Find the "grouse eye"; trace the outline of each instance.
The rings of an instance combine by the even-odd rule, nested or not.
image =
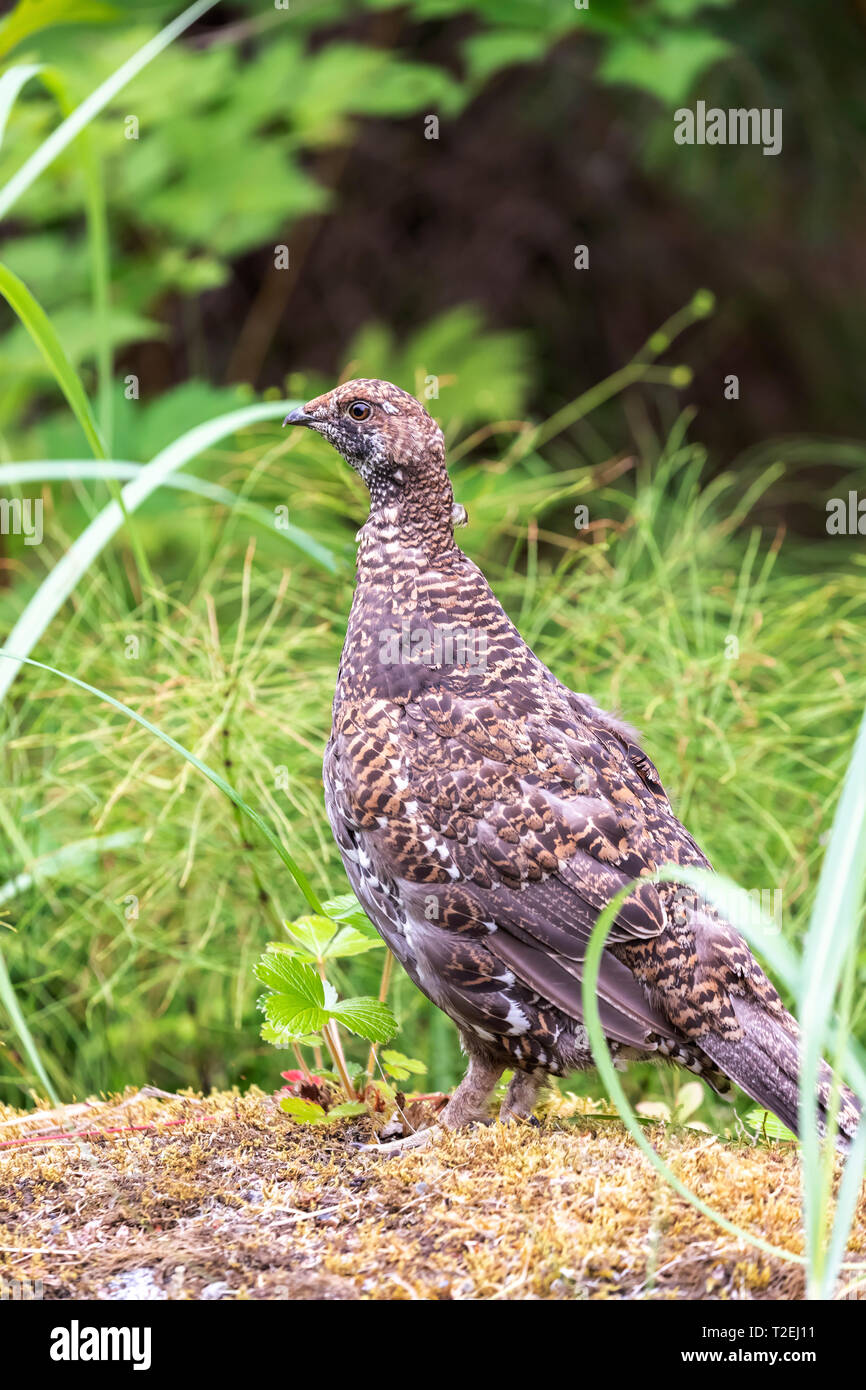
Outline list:
[[[370,404],[364,401],[356,400],[351,403],[348,408],[348,414],[353,420],[360,421],[366,420],[372,413],[372,408]]]

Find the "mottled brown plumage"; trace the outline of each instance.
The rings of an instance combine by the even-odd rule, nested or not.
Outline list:
[[[562,684],[525,644],[479,571],[454,543],[454,528],[466,515],[453,501],[441,431],[415,398],[384,381],[349,381],[287,417],[322,434],[362,476],[371,494],[371,515],[359,534],[358,579],[338,679],[324,774],[328,815],[352,885],[379,931],[419,988],[456,1022],[470,1060],[469,1072],[441,1118],[453,1126],[479,1117],[503,1068],[516,1069],[503,1112],[528,1115],[539,1080],[593,1064],[582,1021],[581,974],[588,938],[600,911],[620,888],[666,864],[709,867],[700,849],[674,815],[657,772],[630,728]],[[686,886],[645,883],[623,904],[608,940],[599,974],[599,1003],[608,1042],[617,1058],[670,1058],[723,1089],[726,1077],[797,1128],[797,1026],[741,937]],[[849,1134],[856,1125],[856,1104],[846,1092],[840,1122]]]

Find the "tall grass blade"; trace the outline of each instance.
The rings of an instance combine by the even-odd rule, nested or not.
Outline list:
[[[87,438],[96,457],[104,458],[105,450],[85,390],[79,377],[69,360],[50,320],[24,283],[8,268],[0,264],[0,291],[18,317],[45,359]]]
[[[214,7],[218,0],[198,0],[145,44],[86,98],[37,149],[0,192],[0,218],[4,218],[20,197],[86,127],[134,77],[201,16]]]
[[[772,1246],[754,1233],[745,1232],[709,1206],[676,1177],[645,1138],[616,1073],[601,1023],[596,991],[603,948],[621,905],[636,885],[632,884],[621,890],[600,915],[593,930],[587,951],[582,986],[583,1017],[595,1062],[610,1097],[629,1133],[654,1167],[679,1194],[724,1230],[777,1257],[806,1267],[808,1293],[815,1298],[817,1288],[831,1288],[841,1268],[852,1268],[842,1262],[861,1184],[866,1144],[863,1124],[846,1163],[831,1245],[825,1259],[823,1249],[816,1252],[807,1242],[805,1257]],[[774,967],[793,992],[802,981],[809,981],[802,997],[808,997],[815,984],[806,971],[797,968],[788,951],[774,950],[768,924],[761,926],[755,922],[755,909],[747,894],[731,883],[707,871],[666,865],[647,880],[690,884],[703,894],[749,941],[762,955],[775,955]],[[847,1057],[847,1069],[861,1098],[866,1100],[866,1078],[854,1059]],[[834,1000],[823,1001],[822,1016],[826,1030]],[[844,786],[849,787],[851,770],[859,767],[860,740]],[[809,1178],[804,1165],[804,1199]],[[827,1278],[832,1254],[832,1280]],[[852,1266],[862,1272],[863,1265]]]
[[[0,487],[46,481],[103,480],[127,481],[138,477],[144,466],[130,460],[73,460],[16,461],[0,465]],[[270,531],[274,531],[274,516],[266,507],[252,502],[224,487],[181,471],[165,476],[161,486],[180,491],[186,491],[211,501],[249,518]],[[338,565],[333,552],[309,533],[288,523],[282,523],[276,533],[331,573],[337,573]]]
[[[733,1236],[760,1249],[776,1258],[803,1265],[804,1257],[772,1245],[761,1237],[738,1226],[706,1203],[674,1174],[642,1132],[641,1126],[628,1101],[614,1066],[602,1027],[597,996],[598,975],[604,946],[620,907],[637,884],[625,887],[613,898],[600,915],[593,930],[585,957],[582,984],[583,1021],[587,1030],[594,1061],[608,1094],[628,1132],[649,1161],[675,1191],[705,1216]],[[658,876],[654,876],[641,882],[652,881]]]
[[[31,862],[29,869],[21,872],[0,886],[0,908],[20,894],[30,889],[38,879],[49,877],[69,866],[77,864],[107,851],[125,847],[142,839],[141,830],[132,830],[99,837],[91,837],[62,847]],[[0,1000],[35,1074],[54,1104],[59,1104],[59,1098],[51,1084],[40,1055],[16,996],[3,955],[0,949]]]
[[[864,714],[833,822],[804,947],[804,966],[799,1001],[801,1030],[800,1103],[804,1181],[804,1219],[809,1264],[814,1280],[813,1297],[828,1298],[835,1283],[842,1236],[835,1230],[825,1258],[824,1245],[830,1174],[822,1158],[817,1132],[817,1086],[819,1063],[827,1044],[830,1020],[845,965],[857,948],[866,876],[866,718]],[[859,1143],[847,1159],[846,1174],[859,1154],[860,1164],[853,1169],[857,1188],[863,1169],[863,1146]],[[845,1218],[840,1206],[836,1214],[836,1225]],[[850,1204],[851,1194],[846,1188],[846,1204]]]
[[[23,658],[29,655],[53,618],[97,557],[124,522],[124,509],[114,500],[89,524],[47,576],[25,608],[6,641],[7,652]],[[249,425],[283,417],[298,402],[284,401],[262,403],[242,408],[194,427],[157,454],[123,490],[123,506],[129,515],[157,488],[182,465],[223,438]],[[11,665],[0,671],[0,701],[4,698],[20,670],[19,666]]]
[[[0,78],[0,147],[2,147],[6,125],[16,100],[23,86],[34,76],[42,72],[42,65],[34,64],[21,64],[8,69]]]
[[[93,452],[102,457],[111,452],[113,432],[113,404],[111,391],[112,351],[108,327],[109,305],[109,251],[107,213],[101,171],[87,132],[82,142],[82,167],[85,175],[87,217],[91,255],[94,315],[99,330],[97,364],[100,425],[99,446]],[[40,74],[43,84],[56,100],[64,117],[71,115],[73,108],[63,76],[56,68],[35,66],[26,69],[26,76]],[[128,531],[140,575],[152,592],[155,587],[145,551],[135,528],[125,515]],[[110,479],[109,487],[115,499],[123,505],[116,482]],[[40,349],[44,351],[30,324],[24,321]],[[0,93],[0,141],[4,120]],[[88,425],[79,417],[92,446]],[[20,83],[11,93],[12,101],[20,88]],[[80,402],[84,395],[83,388],[75,397]]]
[[[0,951],[0,1002],[8,1015],[12,1027],[19,1039],[32,1068],[53,1104],[59,1104],[59,1098],[49,1079],[37,1047],[19,1005],[5,962],[2,951]]]

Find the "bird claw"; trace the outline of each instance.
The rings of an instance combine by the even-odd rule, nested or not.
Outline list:
[[[504,1107],[500,1112],[499,1119],[503,1125],[524,1124],[538,1129],[542,1128],[542,1123],[537,1117],[531,1114],[525,1115],[512,1111],[506,1111]]]

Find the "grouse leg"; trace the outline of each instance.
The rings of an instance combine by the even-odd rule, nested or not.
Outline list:
[[[530,1120],[538,1092],[542,1084],[542,1078],[519,1070],[514,1072],[500,1109],[499,1118],[504,1124],[516,1119],[523,1120]]]
[[[456,1089],[439,1117],[439,1122],[444,1128],[457,1129],[476,1123],[489,1121],[488,1104],[492,1093],[504,1069],[502,1065],[493,1063],[477,1053],[469,1052],[469,1064],[465,1077]]]

